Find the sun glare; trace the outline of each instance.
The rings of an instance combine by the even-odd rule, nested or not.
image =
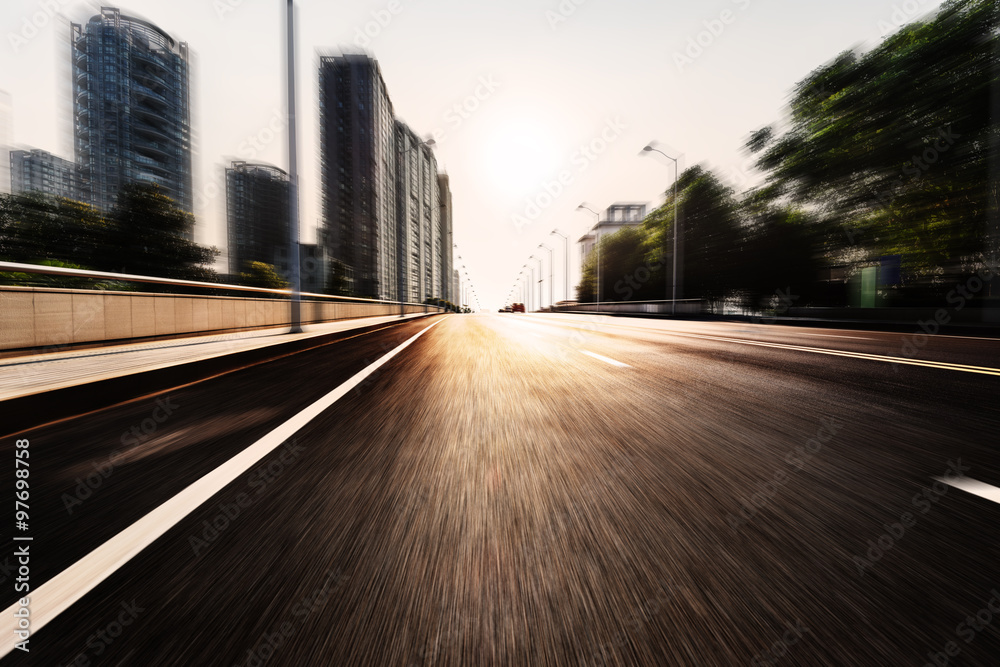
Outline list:
[[[546,178],[554,178],[559,167],[556,147],[551,136],[536,122],[519,119],[502,123],[491,133],[484,155],[488,174],[493,185],[511,195],[520,195],[535,187],[539,187]]]

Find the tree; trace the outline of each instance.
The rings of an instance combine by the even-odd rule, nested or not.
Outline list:
[[[700,298],[715,301],[723,299],[733,288],[735,263],[738,257],[741,238],[739,223],[739,207],[730,188],[726,187],[714,173],[700,166],[694,166],[681,173],[678,183],[678,215],[680,219],[679,238],[682,251],[678,272],[678,282],[684,286],[679,298]],[[671,190],[664,205],[648,215],[643,224],[645,239],[646,260],[655,270],[650,282],[657,285],[660,294],[664,293],[659,286],[667,284],[667,274],[672,276],[674,213],[673,194]]]
[[[600,238],[601,282],[602,286],[601,295],[603,301],[641,300],[643,287],[648,280],[646,273],[635,274],[645,266],[643,233],[636,227],[625,227],[614,233]],[[596,294],[596,264],[598,255],[595,249],[588,255],[580,283],[577,288],[579,301],[593,301]]]
[[[109,225],[96,209],[83,203],[36,193],[17,195],[5,195],[0,202],[0,257],[8,261],[38,263],[48,260],[62,262],[84,268],[99,269],[99,258],[108,241]]]
[[[990,153],[997,150],[998,125],[990,118],[990,94],[998,79],[997,6],[994,0],[952,0],[944,5],[933,20],[906,25],[871,52],[848,51],[814,72],[796,87],[789,130],[779,135],[771,127],[755,132],[748,145],[768,179],[760,194],[770,200],[817,213],[832,261],[859,266],[887,255],[901,255],[909,283],[929,296],[944,290],[963,272],[967,273],[987,246],[987,226],[991,205],[995,214],[997,183],[989,174]]]
[[[238,277],[238,284],[245,286],[267,289],[285,289],[290,286],[278,273],[274,266],[263,262],[258,262],[254,261],[247,264],[247,271],[240,273]]]
[[[194,224],[193,216],[179,208],[154,185],[134,183],[121,188],[115,208],[109,216],[111,225],[110,241],[102,257],[105,270],[167,278],[213,282],[217,280],[216,272],[209,266],[219,254],[218,249],[199,246],[190,239]]]

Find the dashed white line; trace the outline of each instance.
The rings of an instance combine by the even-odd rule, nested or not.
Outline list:
[[[581,350],[582,353],[591,357],[599,360],[611,365],[618,367],[630,367],[629,365],[607,357],[599,354],[584,350]]]
[[[941,477],[936,477],[935,480],[980,497],[1000,504],[1000,488],[966,477],[949,478]]]

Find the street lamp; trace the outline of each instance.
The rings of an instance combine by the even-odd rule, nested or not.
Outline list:
[[[529,258],[538,262],[538,273],[539,277],[537,282],[538,288],[538,298],[536,304],[536,310],[540,311],[542,307],[542,293],[543,271],[542,273],[543,266],[542,259],[533,255]],[[533,282],[534,280],[534,272],[533,274]]]
[[[550,312],[554,312],[552,309],[554,305],[554,293],[553,278],[554,274],[553,257],[553,249],[541,242],[537,248],[546,250],[549,252],[550,266]]]
[[[535,267],[529,267],[526,263],[523,268],[527,271],[530,271],[530,274],[526,274],[525,276],[528,280],[524,288],[525,297],[524,300],[527,305],[526,311],[531,312],[531,286],[535,281]]]
[[[675,168],[675,178],[673,187],[674,191],[673,196],[674,213],[673,236],[673,254],[671,315],[675,316],[676,312],[677,288],[677,272],[679,248],[678,241],[678,231],[680,223],[678,216],[678,207],[677,186],[679,177],[678,170],[678,158],[674,158],[648,144],[643,149],[644,152],[656,152],[673,161]]]
[[[584,204],[577,206],[577,210],[586,210],[594,213],[597,219],[597,223],[594,228],[595,238],[595,245],[597,253],[597,285],[596,294],[597,312],[600,312],[601,293],[600,272],[600,253],[599,236],[600,214],[595,211]]]
[[[564,239],[564,268],[565,272],[564,285],[564,299],[568,301],[569,278],[568,259],[568,245],[569,237],[563,234],[557,230],[553,230],[549,235],[558,235]]]

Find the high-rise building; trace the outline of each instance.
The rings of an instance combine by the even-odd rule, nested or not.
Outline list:
[[[289,240],[289,180],[286,172],[274,166],[235,161],[226,170],[226,190],[229,272],[234,275],[246,270],[249,263],[256,262],[277,265],[279,256],[286,257]]]
[[[439,234],[440,240],[440,274],[441,278],[439,290],[440,298],[453,302],[456,301],[452,286],[453,252],[453,224],[452,201],[449,176],[445,174],[438,174],[438,187],[440,210],[439,218],[440,230]]]
[[[11,192],[10,153],[12,139],[12,112],[10,95],[4,91],[0,91],[0,193],[7,193]]]
[[[422,303],[428,299],[447,299],[450,293],[451,241],[451,190],[442,198],[436,158],[430,146],[404,123],[394,118],[392,105],[378,63],[366,55],[340,55],[320,58],[321,176],[323,196],[323,223],[318,235],[337,290],[378,298]]]
[[[79,187],[78,170],[75,163],[39,149],[10,151],[9,165],[10,171],[10,187],[13,194],[36,192],[74,200],[81,200],[85,199]]]
[[[405,300],[418,304],[429,298],[442,298],[439,284],[440,268],[440,210],[437,175],[437,162],[432,150],[410,128],[400,121],[396,121],[396,136],[397,159],[396,163],[397,261],[401,293]]]
[[[72,24],[72,66],[75,152],[85,190],[91,203],[103,211],[111,210],[122,187],[131,182],[155,183],[185,211],[192,211],[192,189],[188,46],[183,41],[179,43],[155,25],[139,19],[122,15],[117,8],[104,7],[84,25]]]
[[[399,294],[395,178],[396,157],[393,110],[377,61],[363,55],[321,56],[319,71],[321,170],[324,228],[321,237],[326,245],[326,258],[342,270],[347,291],[358,295],[384,299],[396,299]]]

